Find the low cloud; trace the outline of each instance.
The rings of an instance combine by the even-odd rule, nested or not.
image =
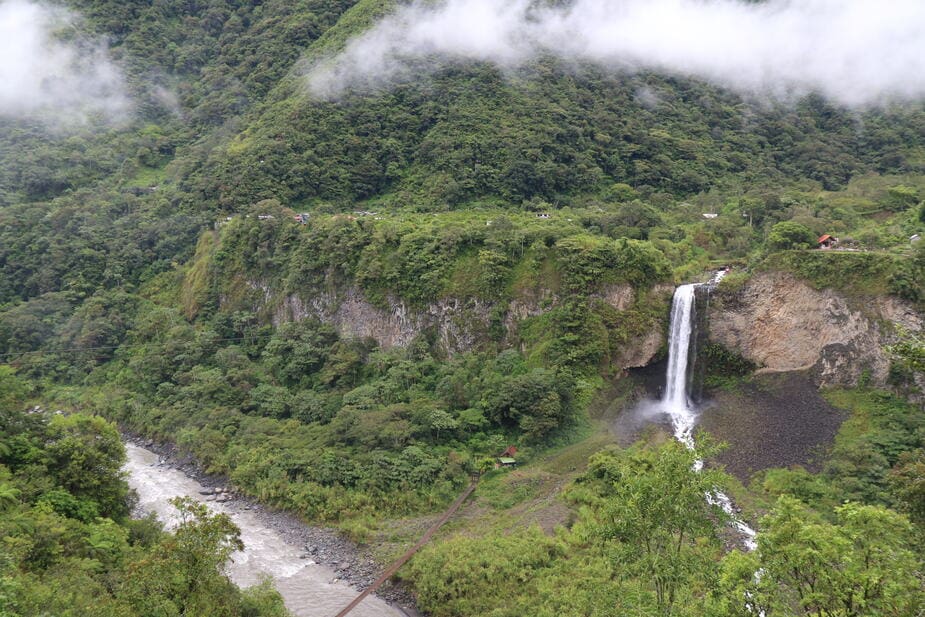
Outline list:
[[[0,0],[0,117],[41,121],[53,125],[84,123],[94,116],[108,122],[120,122],[129,116],[131,104],[126,92],[123,74],[111,60],[105,42],[88,37],[83,31],[76,15],[64,9],[27,0]]]
[[[739,0],[573,0],[565,5],[543,6],[532,0],[447,0],[437,3],[419,0],[403,6],[347,45],[339,55],[316,64],[308,74],[310,88],[318,97],[335,98],[348,91],[381,88],[422,76],[447,62],[486,61],[513,70],[545,53],[570,62],[588,62],[620,72],[651,70],[701,79],[750,95],[788,101],[815,91],[842,105],[857,108],[925,99],[925,3],[921,0],[768,0],[756,3]]]

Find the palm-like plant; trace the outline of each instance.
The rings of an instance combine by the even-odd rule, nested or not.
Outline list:
[[[13,505],[19,502],[20,490],[7,483],[0,483],[0,510],[4,510]]]

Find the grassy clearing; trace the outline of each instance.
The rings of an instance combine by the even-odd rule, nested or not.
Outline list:
[[[461,534],[473,537],[479,537],[492,533],[506,533],[537,526],[550,535],[558,525],[568,525],[573,515],[572,509],[560,497],[561,491],[585,469],[590,456],[613,443],[612,437],[604,430],[590,428],[574,436],[577,441],[544,452],[533,460],[517,468],[492,471],[483,477],[473,497],[439,533],[435,541]],[[419,517],[412,517],[380,522],[367,521],[362,527],[362,538],[370,543],[371,550],[377,559],[384,563],[399,555],[417,540],[441,514],[437,513]],[[355,528],[343,529],[352,539]]]

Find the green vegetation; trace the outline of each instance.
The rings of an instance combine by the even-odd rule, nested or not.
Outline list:
[[[652,614],[695,614],[707,606],[701,592],[715,574],[715,559],[720,550],[710,518],[723,514],[703,499],[704,492],[712,489],[721,478],[713,472],[697,473],[691,469],[696,455],[677,443],[670,442],[657,449],[637,447],[625,451],[605,450],[591,457],[588,469],[569,490],[569,499],[581,507],[575,527],[549,538],[535,527],[519,530],[507,536],[501,534],[472,538],[462,534],[423,551],[412,563],[409,575],[415,582],[421,606],[436,616],[533,614],[547,616],[578,612],[591,615]]]
[[[699,360],[705,368],[704,385],[708,387],[714,387],[731,386],[755,370],[755,365],[737,354],[716,343],[708,343],[699,350]]]
[[[916,378],[925,372],[925,342],[921,337],[900,329],[900,341],[887,349],[892,357],[890,369],[890,380],[891,384],[908,392],[915,392],[917,388]]]
[[[918,455],[925,446],[925,414],[920,405],[911,404],[888,392],[860,388],[856,389],[835,389],[825,392],[826,398],[835,406],[850,412],[850,416],[842,426],[820,474],[814,475],[800,469],[770,470],[759,475],[754,484],[758,492],[774,498],[779,495],[788,494],[823,512],[831,510],[839,504],[849,501],[866,504],[887,506],[912,513],[915,509],[915,483],[905,484],[903,478],[915,467]]]
[[[0,368],[0,569],[0,613],[6,617],[47,614],[77,617],[87,615],[164,617],[170,615],[246,617],[282,617],[287,614],[277,593],[266,584],[241,592],[221,572],[232,551],[241,547],[239,532],[226,515],[213,513],[187,500],[176,500],[183,522],[171,533],[165,533],[154,518],[128,519],[128,488],[119,470],[126,456],[116,427],[97,416],[81,414],[59,415],[34,409],[24,411],[28,386],[6,366]]]
[[[847,503],[834,509],[834,520],[827,520],[792,497],[781,497],[770,514],[762,520],[763,533],[759,535],[757,550],[753,554],[730,553],[723,561],[719,588],[731,594],[721,600],[726,615],[747,615],[759,611],[767,615],[807,615],[897,616],[915,614],[922,609],[925,598],[918,575],[921,559],[909,547],[914,536],[911,526],[905,517],[882,507]]]
[[[890,294],[892,283],[891,274],[900,272],[903,259],[888,254],[839,252],[835,251],[789,251],[770,255],[759,267],[766,269],[791,272],[818,289],[833,288],[851,295],[872,296]],[[915,295],[912,299],[918,299],[919,290],[917,284],[908,292]]]
[[[724,514],[703,499],[704,493],[726,483],[721,473],[710,471],[699,473],[691,469],[696,454],[671,440],[662,446],[603,451],[591,457],[589,467],[568,490],[569,499],[580,507],[575,525],[550,536],[533,527],[468,535],[464,531],[422,551],[405,575],[414,581],[422,607],[436,615],[556,615],[566,613],[608,616],[627,615],[706,615],[743,617],[760,610],[767,615],[860,615],[896,616],[915,614],[925,605],[925,595],[919,577],[923,555],[912,548],[917,532],[905,516],[882,506],[853,502],[815,510],[788,493],[773,501],[762,519],[755,552],[733,551],[724,555],[716,533]],[[896,481],[921,502],[921,491],[910,477],[914,472],[904,467],[906,475]]]
[[[378,217],[314,216],[310,225],[298,225],[277,202],[265,202],[201,237],[194,259],[173,282],[156,279],[157,296],[175,305],[136,300],[134,326],[121,334],[126,343],[120,348],[98,350],[113,323],[81,320],[82,339],[61,340],[56,328],[11,312],[0,319],[9,328],[30,329],[48,352],[21,356],[23,371],[39,379],[75,375],[74,357],[85,357],[83,387],[48,390],[46,394],[62,404],[94,410],[140,433],[169,438],[191,451],[209,471],[229,474],[233,482],[259,499],[297,510],[310,519],[350,524],[346,519],[425,512],[449,500],[483,458],[496,455],[509,444],[536,445],[559,439],[580,423],[589,388],[614,357],[664,319],[664,303],[649,298],[646,289],[671,277],[669,260],[647,240],[615,240],[585,233],[582,223],[524,215],[507,217],[499,210],[443,217],[407,214]],[[418,311],[433,303],[466,297],[498,307],[482,322],[476,314],[459,327],[478,332],[478,344],[449,358],[433,332],[423,327],[410,345],[382,350],[373,339],[341,337],[333,327],[308,319],[272,328],[265,322],[289,295],[308,306],[314,295],[349,293],[353,287],[386,314],[399,302]],[[500,325],[507,303],[557,288],[568,294],[521,330],[522,353],[510,348],[513,334]],[[610,285],[631,285],[640,298],[619,312],[599,297]]]
[[[552,432],[576,422],[572,377],[567,370],[529,368],[518,352],[469,352],[438,362],[423,339],[405,348],[382,351],[374,343],[339,338],[332,328],[309,320],[284,325],[266,337],[254,322],[239,321],[240,329],[194,331],[178,316],[155,311],[150,326],[166,332],[124,359],[118,358],[92,378],[106,385],[84,388],[73,402],[108,416],[138,432],[173,439],[196,455],[209,471],[228,474],[236,485],[262,500],[295,509],[310,519],[345,522],[348,517],[403,515],[448,502],[483,457],[497,455],[511,442],[540,443]],[[222,319],[215,325],[233,329],[235,322]]]
[[[791,221],[781,221],[772,227],[766,241],[767,246],[771,249],[776,250],[808,249],[814,247],[816,238],[812,231],[804,225]]]
[[[896,507],[898,503],[890,488],[889,473],[904,453],[925,447],[925,413],[920,406],[907,403],[896,397],[882,392],[861,390],[837,390],[827,394],[829,399],[836,406],[850,410],[852,415],[842,428],[824,473],[839,489],[838,498],[870,503],[882,503]]]
[[[859,112],[838,108],[813,95],[791,105],[757,105],[704,82],[643,72],[627,75],[540,58],[516,73],[478,62],[442,66],[427,80],[320,102],[305,92],[303,67],[339,48],[392,7],[392,0],[67,1],[82,16],[80,35],[105,37],[126,75],[137,113],[122,126],[94,120],[54,131],[37,122],[0,118],[0,364],[0,395],[0,614],[277,615],[282,609],[268,589],[238,592],[218,571],[239,539],[228,521],[181,502],[187,521],[175,534],[165,534],[150,521],[128,521],[125,485],[116,474],[123,455],[113,424],[177,444],[246,493],[310,519],[338,525],[357,539],[375,538],[392,520],[436,512],[509,444],[520,447],[521,476],[492,471],[476,495],[491,517],[524,516],[508,525],[466,524],[424,551],[405,575],[433,615],[751,615],[912,615],[921,609],[921,552],[909,552],[923,519],[921,409],[895,396],[864,389],[829,393],[836,405],[853,410],[821,474],[771,469],[754,482],[749,495],[764,513],[757,553],[722,555],[721,514],[701,497],[727,480],[718,472],[692,473],[693,455],[674,444],[604,450],[587,409],[606,381],[620,378],[637,346],[668,320],[667,286],[734,263],[721,289],[739,290],[754,271],[781,271],[860,300],[889,294],[920,308],[925,300],[925,242],[909,242],[925,225],[925,107],[913,105]],[[924,370],[921,340],[902,335],[893,347],[892,386],[915,396]],[[708,385],[731,386],[752,368],[729,350],[708,345]],[[534,529],[527,509],[547,498],[562,509]],[[27,397],[69,412],[63,416],[21,412]],[[840,237],[840,250],[813,250],[822,234]],[[567,503],[549,497],[567,484]]]

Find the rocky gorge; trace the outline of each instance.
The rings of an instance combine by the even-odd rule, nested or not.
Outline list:
[[[756,365],[759,374],[810,370],[818,386],[855,385],[864,377],[877,386],[886,385],[891,364],[887,347],[899,341],[905,332],[920,333],[925,327],[925,318],[912,304],[890,295],[856,299],[832,289],[818,290],[787,272],[764,272],[753,275],[741,287],[720,286],[713,290],[707,306],[707,339],[724,347]],[[275,324],[312,318],[334,326],[343,337],[373,338],[381,348],[403,347],[425,332],[433,332],[439,347],[449,354],[471,350],[487,341],[493,322],[501,322],[504,344],[518,345],[518,331],[524,321],[545,314],[562,300],[550,290],[533,291],[502,304],[471,298],[446,298],[417,310],[398,298],[388,298],[386,306],[375,305],[365,298],[361,289],[353,285],[317,294],[290,293],[279,299],[268,292],[264,297]],[[633,332],[612,360],[615,371],[646,366],[664,352],[668,303],[673,287],[661,284],[647,291],[635,289],[628,284],[605,285],[591,297],[619,312],[629,311],[641,300],[661,306],[666,320],[652,320],[644,331]]]
[[[395,297],[388,297],[384,306],[373,304],[365,297],[361,289],[352,284],[337,289],[314,293],[290,293],[279,298],[268,291],[254,308],[259,311],[271,309],[273,325],[310,318],[333,325],[340,335],[347,338],[373,338],[381,348],[403,347],[425,332],[432,332],[440,349],[450,355],[475,349],[486,341],[494,324],[501,325],[503,344],[518,345],[518,331],[525,320],[542,316],[561,304],[562,298],[550,289],[531,290],[504,303],[486,301],[475,298],[445,298],[418,309]],[[620,370],[645,366],[655,358],[666,343],[662,320],[650,320],[644,331],[633,331],[613,360],[614,368]],[[591,300],[603,303],[617,312],[632,310],[639,302],[664,307],[666,315],[674,286],[659,284],[648,290],[639,290],[628,284],[609,284],[591,295]],[[269,290],[269,285],[253,281],[248,284],[254,289]]]

